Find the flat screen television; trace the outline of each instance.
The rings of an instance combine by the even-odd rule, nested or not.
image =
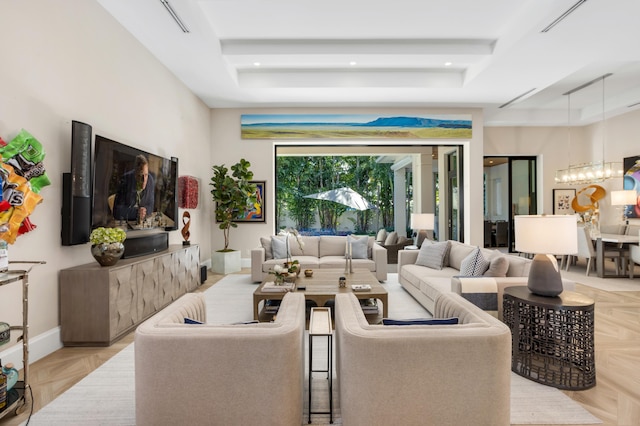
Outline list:
[[[169,159],[96,135],[95,140],[93,203],[92,216],[92,228],[101,227],[119,227],[128,231],[140,231],[163,230],[168,231],[178,229],[178,159],[174,157]]]

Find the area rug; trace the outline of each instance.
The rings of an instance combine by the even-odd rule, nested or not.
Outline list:
[[[59,397],[33,415],[29,425],[135,425],[134,384],[134,344],[131,344]],[[512,373],[511,406],[511,424],[555,424],[559,425],[580,424],[597,424],[602,422],[559,390],[532,382]],[[252,294],[256,287],[250,280],[249,275],[229,275],[206,291],[208,323],[225,323],[243,321],[253,318]],[[397,274],[390,274],[385,286],[389,293],[389,316],[400,318],[413,318],[429,315],[397,282]],[[322,380],[313,379],[313,411],[328,407],[328,396]],[[334,386],[334,424],[341,425],[338,389]],[[312,424],[329,425],[328,415],[312,415]],[[302,425],[307,424],[308,402],[305,394],[304,420]],[[314,352],[324,353],[325,348],[314,345]]]

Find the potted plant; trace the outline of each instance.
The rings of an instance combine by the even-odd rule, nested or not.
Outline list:
[[[98,227],[91,232],[90,237],[92,255],[101,266],[114,266],[124,253],[124,247],[123,243],[126,238],[126,232],[119,228],[114,228]]]
[[[213,175],[210,182],[212,199],[216,204],[215,211],[215,217],[224,236],[224,248],[215,252],[212,261],[212,269],[216,272],[225,274],[240,271],[240,252],[229,248],[230,240],[230,229],[238,227],[234,220],[250,211],[256,201],[256,185],[250,183],[254,173],[249,170],[251,163],[243,159],[231,166],[230,171],[224,164],[213,166]]]

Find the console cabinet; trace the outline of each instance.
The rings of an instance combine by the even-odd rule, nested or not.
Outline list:
[[[60,294],[60,317],[62,341],[65,346],[108,346],[126,334],[143,321],[182,295],[195,289],[200,283],[199,258],[199,247],[195,245],[186,246],[172,245],[164,252],[128,259],[121,259],[115,266],[103,267],[96,262],[61,270],[59,278]]]

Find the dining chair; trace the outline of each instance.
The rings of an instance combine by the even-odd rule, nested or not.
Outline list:
[[[629,268],[629,274],[632,278],[634,265],[631,260],[630,246],[619,243],[604,243],[605,250],[618,251],[620,254],[621,274],[626,274],[627,272],[626,268]],[[622,224],[618,226],[618,232],[609,232],[612,233],[617,233],[625,235],[638,235],[640,231],[640,225],[635,225]],[[601,227],[601,232],[606,233],[602,229]]]
[[[491,221],[485,220],[484,223],[484,246],[487,247],[491,247],[492,245],[493,229],[493,225]]]
[[[579,226],[577,234],[578,242],[578,250],[577,254],[572,256],[572,258],[584,258],[587,262],[586,275],[589,275],[590,271],[595,270],[596,251],[589,230],[583,226]],[[620,268],[622,255],[620,251],[616,250],[605,250],[604,255],[605,259],[611,259],[615,262],[616,268],[616,274],[620,274]],[[570,259],[566,264],[566,270],[568,270],[569,266],[572,262]]]
[[[632,279],[634,278],[634,269],[636,264],[640,264],[640,243],[638,244],[629,244],[629,257],[628,261],[629,273],[629,278]],[[635,232],[632,229],[633,234],[637,233],[640,237],[640,230],[636,229]],[[631,224],[635,228],[639,228],[636,226]],[[632,235],[629,232],[628,235]]]
[[[508,222],[504,221],[497,221],[496,224],[495,243],[496,247],[507,246],[508,244]]]

